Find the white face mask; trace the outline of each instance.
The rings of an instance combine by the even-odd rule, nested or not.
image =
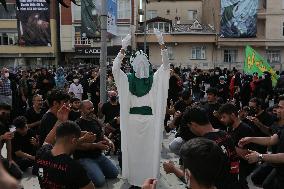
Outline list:
[[[9,73],[5,73],[4,75],[7,79],[9,77]]]
[[[79,81],[79,79],[74,79],[74,81],[73,79],[74,83],[78,83]]]

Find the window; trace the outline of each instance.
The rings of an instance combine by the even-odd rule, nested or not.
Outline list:
[[[224,62],[227,63],[235,63],[237,59],[238,50],[234,49],[225,49],[224,52]]]
[[[0,19],[16,19],[16,11],[15,4],[7,4],[7,7],[8,11],[5,11],[4,7],[1,4],[0,7]]]
[[[204,47],[192,47],[192,59],[206,59],[206,48]]]
[[[267,59],[268,63],[280,63],[281,61],[281,57],[280,50],[268,50],[267,53]]]
[[[0,45],[16,45],[18,42],[18,33],[0,33]]]
[[[149,10],[148,9],[147,13],[146,17],[147,15],[147,20],[157,17],[157,10]]]
[[[197,18],[197,10],[188,10],[188,20],[196,20]]]
[[[153,22],[155,23],[151,23],[147,24],[147,29],[149,32],[153,32],[154,28],[159,29],[161,32],[166,33],[170,33],[171,29],[170,31],[170,23],[164,22]]]
[[[117,9],[118,19],[130,19],[131,15],[131,4],[130,0],[118,0],[117,3]]]
[[[173,47],[169,46],[167,46],[168,54],[169,60],[174,60],[174,58]]]

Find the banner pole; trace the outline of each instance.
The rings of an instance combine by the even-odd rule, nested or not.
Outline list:
[[[100,102],[105,103],[106,101],[106,71],[107,53],[107,39],[106,41],[107,33],[107,0],[102,0],[102,13],[100,19],[101,17],[101,44],[100,63]]]

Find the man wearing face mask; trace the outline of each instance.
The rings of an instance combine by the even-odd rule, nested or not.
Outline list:
[[[271,126],[276,120],[277,119],[273,116],[269,114],[264,110],[263,110],[261,101],[260,100],[256,98],[252,98],[249,102],[250,113],[250,117],[249,115],[248,118],[251,122],[251,126],[254,130],[255,136],[260,137],[270,136],[271,134]],[[257,152],[266,153],[267,149],[265,146],[259,146],[259,144],[257,149],[259,151]]]
[[[11,106],[12,106],[12,96],[11,81],[9,79],[9,70],[7,68],[3,67],[1,71],[0,84],[0,103],[5,103]]]
[[[98,112],[98,116],[101,120],[104,116],[104,122],[106,125],[106,127],[109,133],[110,132],[114,131],[110,124],[113,122],[114,118],[119,116],[120,110],[120,105],[117,98],[117,93],[114,91],[110,91],[109,94],[109,101],[103,104],[101,102],[99,105]]]
[[[76,76],[73,80],[73,82],[70,86],[68,93],[69,91],[69,93],[72,92],[75,94],[75,97],[81,100],[82,100],[83,88],[81,84],[79,82],[79,78],[77,77]]]

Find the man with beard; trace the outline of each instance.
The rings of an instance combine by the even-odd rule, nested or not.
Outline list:
[[[101,187],[105,184],[106,178],[111,179],[117,178],[118,174],[118,170],[114,164],[102,153],[105,150],[110,150],[108,149],[114,150],[114,146],[113,142],[108,139],[104,134],[103,130],[103,126],[95,117],[94,110],[94,106],[90,100],[83,100],[80,106],[81,113],[81,117],[75,122],[78,124],[82,131],[90,132],[96,135],[96,140],[92,143],[81,147],[80,150],[76,150],[74,154],[74,158],[79,160],[80,164],[85,168],[89,177],[94,183],[97,187]]]
[[[43,100],[41,95],[34,95],[32,101],[32,107],[31,107],[26,111],[25,116],[27,119],[27,121],[28,127],[35,131],[37,131],[41,123],[41,120],[45,112],[46,111],[42,108],[43,102]]]
[[[111,124],[114,120],[114,118],[119,117],[120,106],[118,101],[117,94],[115,91],[110,91],[109,94],[109,101],[103,104],[103,106],[100,102],[98,112],[98,116],[101,120],[104,116],[104,122],[106,125],[105,131],[106,133],[107,134],[115,131],[115,128],[111,127]]]
[[[24,44],[28,46],[32,45],[43,46],[51,46],[50,26],[48,21],[43,20],[42,15],[38,14],[40,13],[35,13],[31,15],[30,15],[27,20],[26,23],[22,22],[21,23],[21,30],[23,41]]]
[[[229,104],[224,104],[219,110],[219,114],[221,118],[221,121],[229,127],[229,133],[233,139],[237,154],[241,158],[240,161],[240,180],[241,188],[246,188],[248,189],[248,184],[246,180],[247,176],[251,175],[250,174],[253,170],[255,166],[254,164],[248,164],[244,159],[245,155],[249,153],[248,149],[252,150],[256,148],[252,145],[248,146],[244,146],[243,148],[239,148],[238,146],[239,140],[245,137],[250,137],[254,136],[253,130],[246,124],[242,122],[238,116],[238,109],[232,104],[227,103]]]

